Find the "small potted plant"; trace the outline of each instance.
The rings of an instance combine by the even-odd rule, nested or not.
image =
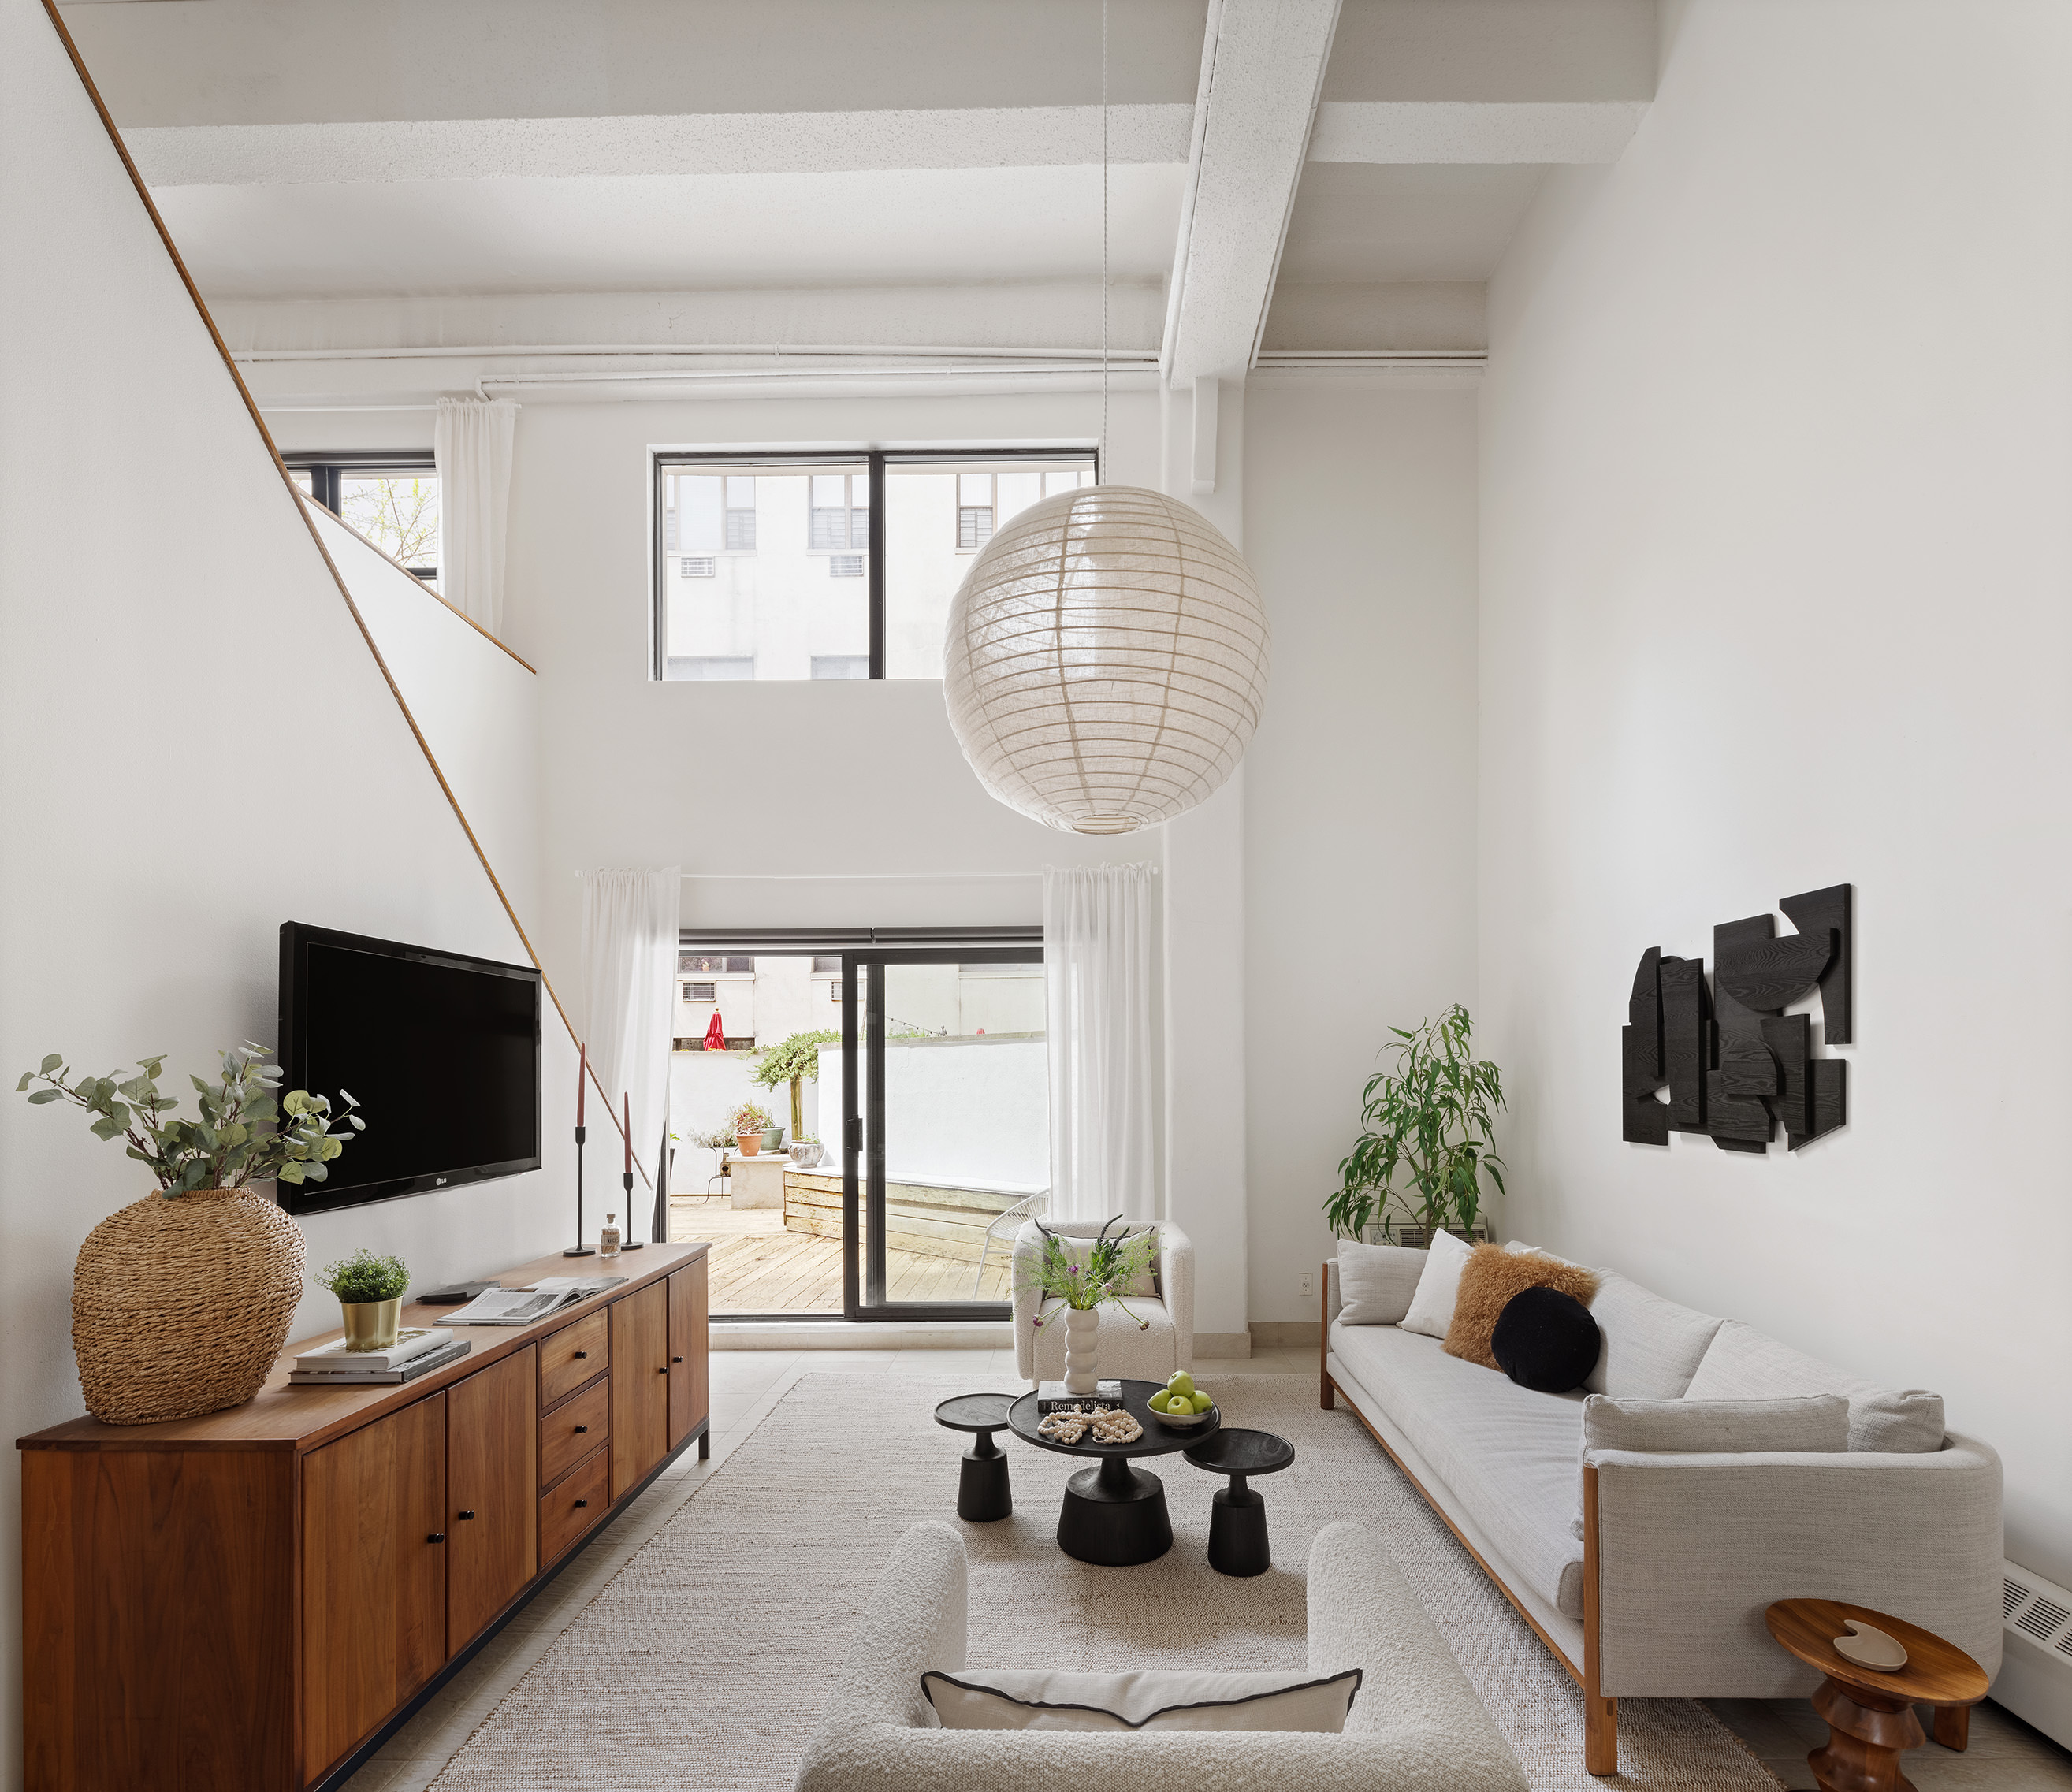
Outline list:
[[[744,1103],[735,1109],[732,1116],[734,1135],[741,1154],[745,1157],[757,1156],[761,1150],[766,1131],[771,1124],[771,1116],[761,1107],[753,1103]]]
[[[408,1272],[403,1260],[395,1256],[377,1256],[363,1247],[351,1257],[328,1266],[312,1280],[333,1293],[340,1301],[348,1353],[388,1349],[397,1342],[402,1297],[408,1287]]]
[[[794,1162],[801,1169],[812,1169],[818,1166],[823,1160],[825,1150],[821,1141],[812,1135],[800,1135],[794,1137],[789,1153]]]

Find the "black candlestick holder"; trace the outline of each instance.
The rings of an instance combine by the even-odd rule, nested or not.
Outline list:
[[[631,1235],[631,1199],[635,1178],[633,1171],[623,1172],[622,1180],[626,1194],[627,1223],[625,1229],[626,1234],[621,1246],[622,1252],[643,1248],[647,1241]]]
[[[562,1253],[565,1257],[580,1257],[594,1255],[594,1250],[583,1243],[583,1149],[586,1136],[586,1128],[579,1124],[574,1128],[577,1150],[578,1238],[576,1244]]]

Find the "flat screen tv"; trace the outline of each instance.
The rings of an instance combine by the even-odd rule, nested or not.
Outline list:
[[[541,1163],[541,974],[534,968],[290,923],[281,927],[279,1049],[286,1087],[330,1096],[336,1110],[341,1090],[350,1091],[367,1125],[328,1165],[325,1182],[278,1185],[281,1203],[288,1213],[306,1215],[537,1169]]]

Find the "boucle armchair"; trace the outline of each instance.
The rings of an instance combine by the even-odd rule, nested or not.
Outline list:
[[[794,1792],[1086,1792],[1088,1786],[1124,1786],[1131,1792],[1200,1792],[1219,1786],[1274,1792],[1527,1792],[1521,1768],[1417,1600],[1375,1536],[1350,1523],[1331,1525],[1317,1535],[1308,1565],[1308,1671],[1320,1676],[1359,1667],[1365,1679],[1342,1732],[1156,1730],[1086,1732],[940,1728],[920,1686],[923,1671],[965,1667],[967,1560],[962,1539],[948,1525],[926,1522],[902,1537],[852,1638],[833,1693],[801,1761]]]
[[[1178,1370],[1193,1371],[1193,1250],[1186,1235],[1170,1222],[1157,1222],[1160,1252],[1152,1268],[1160,1293],[1156,1296],[1125,1297],[1122,1309],[1110,1302],[1101,1306],[1096,1336],[1099,1373],[1104,1379],[1135,1379],[1163,1383]],[[1018,1374],[1028,1382],[1062,1379],[1065,1372],[1065,1325],[1061,1317],[1047,1319],[1039,1330],[1034,1323],[1041,1303],[1030,1283],[1042,1247],[1042,1232],[1033,1222],[1023,1227],[1015,1239],[1013,1259],[1013,1307]],[[1069,1239],[1095,1239],[1102,1230],[1101,1221],[1048,1221],[1050,1231]]]

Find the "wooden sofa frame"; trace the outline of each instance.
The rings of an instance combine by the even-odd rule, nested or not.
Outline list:
[[[1618,1772],[1618,1700],[1601,1692],[1597,1469],[1587,1464],[1583,1470],[1584,1567],[1584,1661],[1577,1665],[1535,1617],[1363,1413],[1349,1395],[1347,1403],[1362,1425],[1445,1525],[1582,1691],[1585,1702],[1585,1767],[1592,1776],[1610,1776]],[[1320,1278],[1320,1407],[1334,1410],[1338,1387],[1329,1368],[1331,1262],[1325,1262]]]

